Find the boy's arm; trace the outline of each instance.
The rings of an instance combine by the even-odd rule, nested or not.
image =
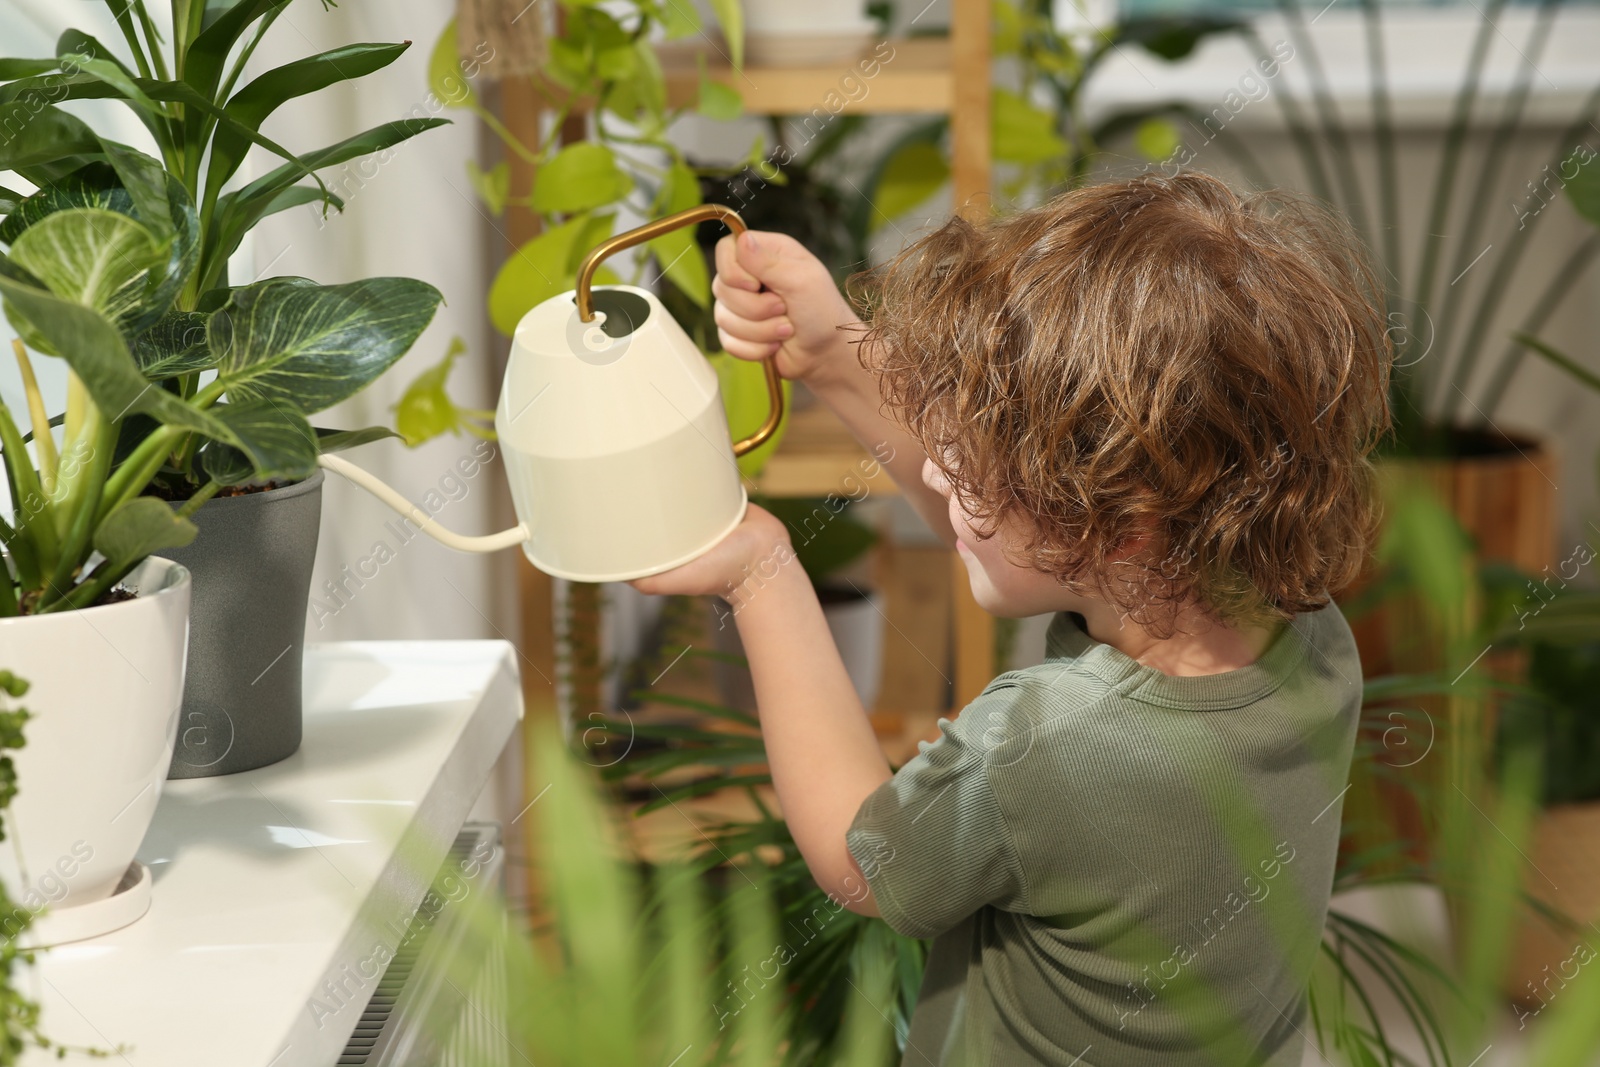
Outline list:
[[[882,411],[877,379],[858,359],[852,336],[859,336],[860,321],[838,291],[826,267],[794,239],[782,234],[752,231],[737,237],[724,237],[716,247],[715,316],[723,346],[732,354],[743,359],[775,358],[783,377],[801,380],[833,410],[862,445],[879,458],[908,501],[949,548],[956,544],[946,499],[925,484],[921,475],[925,456],[920,444]]]
[[[865,798],[892,775],[832,639],[813,588],[796,559],[783,523],[753,504],[741,525],[707,554],[675,570],[632,582],[640,591],[653,594],[719,595],[728,601],[753,677],[761,727],[778,801],[793,838],[818,885],[849,909],[865,915],[878,915],[869,887],[846,846],[846,833]]]

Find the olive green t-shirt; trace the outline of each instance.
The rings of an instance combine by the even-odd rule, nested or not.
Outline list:
[[[888,925],[904,935],[934,939],[902,1062],[905,1067],[1060,1064],[1064,1067],[1299,1066],[1304,1048],[1305,987],[1321,935],[1333,876],[1341,809],[1361,702],[1361,671],[1350,629],[1335,606],[1293,619],[1255,663],[1237,670],[1201,677],[1169,677],[1086,635],[1078,615],[1059,613],[1050,625],[1044,664],[1003,674],[863,803],[846,837]]]

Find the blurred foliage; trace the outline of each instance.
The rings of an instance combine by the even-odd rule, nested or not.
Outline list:
[[[443,103],[477,114],[510,154],[530,165],[534,176],[527,191],[513,189],[511,164],[504,159],[487,171],[468,161],[468,179],[487,212],[498,219],[511,207],[525,209],[537,218],[539,232],[508,256],[491,283],[487,309],[494,327],[509,338],[524,315],[543,301],[575,288],[579,264],[591,249],[615,234],[618,217],[628,213],[648,222],[707,203],[703,182],[709,177],[734,173],[763,159],[763,142],[756,138],[738,168],[692,165],[668,130],[677,119],[690,112],[719,122],[739,118],[744,107],[738,90],[709,76],[702,59],[697,102],[688,107],[670,107],[655,43],[696,36],[707,30],[693,5],[630,0],[603,8],[584,4],[565,6],[550,44],[544,73],[554,94],[548,137],[528,144],[482,104],[469,81],[452,21],[435,44],[429,75],[432,91]],[[629,284],[654,284],[669,312],[709,356],[721,350],[710,317],[710,263],[698,250],[693,227],[658,236],[635,250]],[[444,388],[457,350],[412,383],[401,403],[401,431],[412,445],[447,431],[486,435],[488,413],[459,409]],[[724,407],[735,438],[754,429],[765,418],[766,396],[760,367],[715,359]],[[736,66],[743,52],[743,15],[738,0],[718,0],[710,5]],[[755,477],[781,440],[787,421],[770,440],[737,461],[743,477]],[[587,139],[563,143],[568,117],[581,114],[595,101]],[[625,280],[612,265],[602,265],[594,274],[594,285],[618,285]],[[718,223],[701,227],[724,233]]]
[[[0,1042],[0,1067],[13,1067],[30,1045],[49,1049],[53,1044],[40,1033],[39,1006],[16,987],[18,963],[31,963],[33,955],[18,948],[18,940],[31,924],[35,912],[12,900],[5,886],[0,885],[0,915],[5,916],[5,936],[0,948],[0,1019],[3,1023],[3,1038]],[[17,701],[27,693],[29,684],[8,670],[0,669],[0,752],[18,749],[24,746],[23,729],[31,714]],[[0,755],[0,813],[9,807],[17,792],[17,780],[11,755]],[[0,816],[0,841],[5,840],[4,818]]]
[[[464,431],[473,436],[484,439],[494,440],[493,411],[463,408],[457,405],[448,393],[447,384],[457,358],[467,351],[466,343],[458,336],[453,337],[442,360],[421,374],[411,382],[394,408],[396,415],[396,428],[407,444],[413,447],[445,433],[457,436]]]
[[[877,534],[871,527],[853,518],[849,510],[850,501],[840,495],[827,498],[760,498],[759,503],[783,521],[788,530],[796,556],[813,584],[818,584],[862,557],[877,542]]]
[[[504,1031],[498,1032],[517,1059],[547,1067],[590,1067],[597,1064],[718,1065],[769,1067],[779,1059],[792,1011],[778,905],[785,889],[764,864],[747,861],[708,878],[696,865],[641,868],[619,853],[611,808],[551,723],[540,723],[530,741],[534,779],[547,784],[540,803],[531,810],[540,847],[532,866],[546,894],[528,936],[506,937],[502,907],[496,895],[460,893],[464,932],[446,980],[459,991],[473,988],[487,962],[503,952],[506,960]],[[844,972],[854,986],[841,1010],[832,1063],[847,1067],[875,1067],[886,1062],[887,1042],[878,1020],[894,996],[891,971],[880,954]],[[495,1051],[480,1067],[505,1064],[504,1052]],[[467,1067],[481,1064],[452,1057]]]

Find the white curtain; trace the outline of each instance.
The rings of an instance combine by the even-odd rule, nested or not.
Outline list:
[[[259,70],[352,42],[412,40],[412,48],[387,69],[284,106],[262,130],[293,151],[309,150],[400,117],[438,114],[456,121],[398,146],[381,165],[377,155],[326,172],[329,187],[346,200],[345,211],[325,218],[308,206],[267,219],[254,233],[253,271],[261,276],[303,275],[328,284],[381,275],[412,276],[439,287],[446,302],[410,354],[364,393],[313,420],[323,426],[393,425],[393,405],[415,375],[441,358],[453,337],[462,337],[468,352],[457,361],[450,390],[467,407],[491,408],[497,391],[488,371],[495,342],[483,309],[488,279],[487,216],[470,194],[465,167],[477,152],[476,120],[469,113],[442,111],[427,90],[426,67],[433,42],[454,11],[450,0],[388,0],[383,4],[347,3],[331,11],[304,0],[287,8],[253,60]],[[367,494],[331,475],[325,485],[323,520],[308,620],[308,641],[513,636],[515,575],[509,551],[493,558],[456,553],[418,534],[407,541],[395,515]],[[430,510],[445,524],[467,533],[488,532],[493,521],[492,499],[504,492],[498,467],[473,462],[488,449],[471,436],[446,436],[414,450],[389,440],[348,453],[349,457]]]

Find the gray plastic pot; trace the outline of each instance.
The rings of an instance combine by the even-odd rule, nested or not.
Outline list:
[[[200,507],[192,518],[200,532],[188,547],[161,553],[191,571],[193,586],[187,666],[182,712],[168,778],[206,777],[248,770],[283,760],[299,747],[302,728],[302,669],[309,590],[318,539],[324,474],[320,469],[302,482],[260,493],[214,498]]]

